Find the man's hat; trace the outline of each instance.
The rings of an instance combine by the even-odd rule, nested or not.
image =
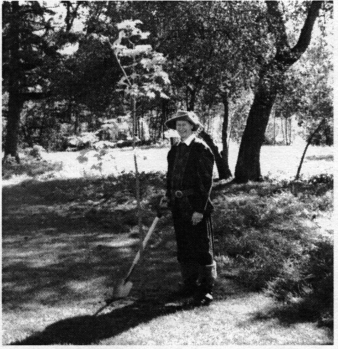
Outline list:
[[[201,125],[202,128],[202,124],[199,121],[197,116],[194,112],[190,111],[178,111],[176,115],[167,121],[166,122],[165,124],[168,128],[176,130],[176,121],[186,121],[190,123],[194,126],[192,131],[196,131]]]

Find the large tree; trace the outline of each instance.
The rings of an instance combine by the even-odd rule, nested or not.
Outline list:
[[[20,114],[25,101],[43,99],[50,95],[49,87],[50,83],[49,76],[50,72],[54,70],[57,63],[61,56],[58,51],[65,43],[75,39],[70,31],[73,21],[77,14],[78,5],[74,8],[70,2],[64,2],[66,8],[65,28],[59,30],[60,35],[56,37],[52,23],[55,12],[36,1],[22,2],[16,1],[6,2],[2,3],[3,15],[3,53],[2,57],[3,77],[3,90],[8,93],[8,103],[6,135],[4,150],[4,160],[9,156],[14,156],[18,162],[19,158],[17,151]]]
[[[275,54],[263,64],[259,74],[259,80],[255,90],[254,99],[248,117],[246,125],[240,146],[238,158],[235,171],[235,182],[246,182],[250,180],[257,181],[261,179],[260,160],[260,152],[264,139],[265,133],[272,107],[279,91],[283,86],[285,73],[294,63],[298,61],[309,45],[311,40],[312,31],[323,2],[319,1],[313,1],[306,4],[306,17],[297,42],[291,48],[288,38],[284,14],[281,3],[276,1],[266,1],[267,11],[267,17],[270,35],[274,38],[274,46]]]

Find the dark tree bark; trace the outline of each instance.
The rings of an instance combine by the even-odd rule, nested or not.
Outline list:
[[[228,160],[225,164],[222,154],[219,151],[218,147],[214,142],[211,136],[203,130],[200,131],[197,132],[199,132],[199,136],[203,139],[213,152],[219,176],[219,180],[228,178],[232,175],[231,174],[228,167]],[[192,93],[188,109],[188,111],[193,111],[194,109],[194,104],[196,96],[196,94]],[[228,152],[227,155],[225,156],[228,156]]]
[[[275,100],[276,94],[274,90],[275,84],[274,78],[271,78],[270,73],[262,72],[258,88],[255,94],[254,100],[250,110],[247,122],[242,139],[235,171],[235,182],[240,183],[245,183],[249,180],[258,181],[261,179],[260,161],[260,151],[264,140],[265,132],[268,122],[271,110]],[[275,70],[273,68],[269,70]]]
[[[4,161],[10,156],[14,157],[19,164],[20,160],[17,151],[18,138],[18,134],[17,130],[19,129],[20,115],[21,110],[23,106],[23,102],[18,93],[11,92],[9,93],[8,112],[8,119],[7,128],[6,139],[4,147],[4,155],[5,153]]]
[[[299,179],[302,166],[307,150],[312,141],[314,137],[319,131],[323,125],[324,124],[326,123],[326,118],[323,118],[317,127],[314,131],[309,137],[303,153],[299,164],[297,172],[295,177],[295,181],[297,181]]]
[[[267,8],[269,16],[269,28],[276,38],[276,54],[272,61],[262,67],[259,76],[259,82],[249,114],[247,122],[240,146],[238,158],[235,171],[235,182],[241,183],[245,183],[250,180],[257,181],[261,181],[260,156],[260,152],[269,118],[276,96],[283,83],[283,76],[286,70],[298,60],[305,51],[309,45],[314,24],[318,16],[323,1],[312,1],[308,9],[307,16],[297,43],[293,48],[289,48],[288,41],[282,14],[279,10],[277,1],[266,1]]]
[[[226,165],[217,145],[214,142],[210,135],[203,130],[201,131],[200,131],[199,135],[206,143],[210,148],[213,153],[215,160],[219,176],[219,180],[224,179],[231,177],[227,174],[231,171],[227,172],[227,170],[228,166],[224,166]]]
[[[193,112],[195,103],[196,99],[196,95],[197,93],[196,89],[190,89],[188,107],[188,110],[192,110]]]
[[[219,178],[222,179],[228,179],[232,177],[232,174],[229,167],[229,153],[227,139],[227,133],[229,122],[229,109],[228,96],[224,94],[223,98],[224,110],[224,118],[222,128],[222,145],[223,149],[221,153],[222,160],[221,167],[222,174],[221,175],[219,171]]]
[[[20,112],[24,102],[20,96],[20,82],[22,78],[20,71],[19,48],[19,31],[20,31],[18,14],[19,8],[19,3],[14,1],[12,5],[12,24],[9,29],[10,33],[9,35],[12,40],[10,44],[9,76],[8,93],[9,91],[7,126],[7,131],[4,149],[4,162],[8,156],[12,156],[16,158],[17,162],[21,162],[17,153],[18,133],[20,118]]]

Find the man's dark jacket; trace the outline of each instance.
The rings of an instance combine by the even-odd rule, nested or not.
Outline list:
[[[189,146],[190,150],[186,165],[180,169],[183,173],[182,181],[180,187],[172,188],[172,182],[173,170],[176,154],[178,150],[178,145],[173,145],[168,154],[167,161],[168,159],[167,188],[167,195],[172,206],[174,204],[173,193],[176,190],[184,190],[193,189],[193,194],[188,196],[184,202],[188,203],[188,207],[183,208],[190,214],[196,212],[202,213],[207,216],[214,209],[210,200],[210,195],[212,184],[214,157],[212,152],[205,142],[199,138],[195,137]]]

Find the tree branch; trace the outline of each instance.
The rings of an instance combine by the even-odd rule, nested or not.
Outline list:
[[[305,21],[304,25],[301,31],[299,39],[296,45],[292,48],[291,52],[293,56],[297,55],[301,56],[301,55],[307,48],[310,42],[311,38],[311,36],[314,24],[319,14],[319,11],[321,7],[323,2],[321,1],[312,1],[312,2],[308,11],[307,17]]]
[[[21,99],[21,100],[25,101],[34,100],[39,100],[47,98],[51,96],[51,93],[49,92],[44,93],[34,92],[23,92],[19,94]]]
[[[71,2],[69,1],[64,1],[61,3],[64,3],[66,7],[67,11],[66,17],[65,18],[66,28],[66,32],[69,32],[71,29],[73,25],[74,19],[76,18],[78,11],[79,8],[82,3],[82,1],[76,2],[76,5],[74,9],[73,6]]]
[[[312,140],[326,121],[326,118],[323,118],[317,127],[313,132],[308,138],[307,143],[301,158],[297,172],[296,176],[295,177],[295,181],[299,180],[301,168],[306,154],[308,148],[311,143]]]
[[[301,56],[306,50],[310,43],[312,33],[314,24],[319,14],[319,11],[322,5],[322,1],[312,1],[307,13],[307,16],[300,34],[297,44],[292,48],[289,47],[286,33],[286,29],[283,20],[282,15],[278,8],[278,3],[274,1],[266,1],[268,11],[277,23],[276,25],[271,23],[271,27],[277,38],[277,42],[276,47],[277,51],[276,56],[276,61],[285,64],[291,65],[295,63]]]

